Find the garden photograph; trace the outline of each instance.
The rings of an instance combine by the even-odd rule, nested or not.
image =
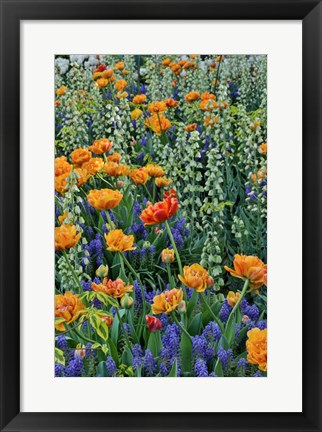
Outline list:
[[[106,54],[57,54],[54,59],[55,86],[52,90],[55,115],[54,176],[55,223],[53,227],[55,244],[54,327],[55,377],[123,378],[222,378],[231,377],[266,378],[268,373],[267,247],[267,55],[230,55],[215,54]]]

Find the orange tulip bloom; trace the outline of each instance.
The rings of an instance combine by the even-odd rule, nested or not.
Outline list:
[[[201,100],[216,100],[216,96],[213,94],[211,93],[205,92],[201,94]]]
[[[119,163],[122,157],[118,152],[114,152],[112,155],[108,156],[107,155],[107,159],[110,163],[111,162]]]
[[[91,158],[91,153],[89,150],[81,148],[77,148],[79,149],[75,149],[71,154],[71,157],[73,164],[77,165],[81,165],[86,162],[88,162]]]
[[[179,304],[183,299],[183,293],[182,289],[173,288],[172,290],[167,290],[163,292],[159,295],[155,296],[153,300],[153,304],[151,305],[151,309],[153,314],[160,314],[164,312],[167,314],[171,312],[177,308]]]
[[[236,254],[234,258],[234,270],[224,265],[225,270],[230,272],[231,276],[239,278],[244,280],[248,279],[250,284],[251,289],[258,293],[258,289],[263,285],[267,285],[267,265],[262,262],[259,258],[255,256],[250,256],[240,255]]]
[[[171,59],[170,58],[166,58],[162,61],[162,65],[165,66],[169,66],[170,62],[171,64]]]
[[[178,102],[171,98],[169,98],[165,100],[165,103],[167,107],[172,108],[176,108],[178,106]]]
[[[101,73],[101,77],[105,79],[109,79],[112,78],[112,77],[114,73],[114,71],[112,70],[105,70]]]
[[[149,177],[148,173],[143,169],[145,168],[138,168],[140,169],[135,169],[130,172],[129,176],[134,183],[136,184],[140,184],[144,185],[147,181]]]
[[[165,172],[161,166],[154,164],[149,164],[145,166],[144,169],[149,176],[152,177],[160,177],[164,176]]]
[[[174,250],[172,249],[163,249],[161,253],[161,259],[163,263],[169,263],[174,262],[175,257],[174,256]]]
[[[63,174],[70,173],[72,169],[72,165],[68,163],[67,158],[64,156],[62,156],[55,159],[55,176],[59,176]]]
[[[155,183],[157,187],[162,188],[168,187],[172,182],[173,181],[165,177],[158,177],[155,179]]]
[[[74,172],[76,172],[78,176],[77,181],[77,186],[80,187],[84,185],[91,176],[91,174],[87,172],[87,171],[82,168],[76,168],[75,167]]]
[[[83,163],[81,167],[82,169],[87,171],[90,175],[94,175],[101,171],[104,165],[104,163],[103,159],[99,158],[92,158],[87,162]]]
[[[112,144],[113,145],[111,141],[107,139],[98,139],[100,140],[95,140],[91,146],[89,148],[92,153],[97,154],[99,155],[109,151],[112,148]]]
[[[229,291],[226,299],[227,299],[228,304],[233,307],[235,306],[240,297],[240,293],[238,292]]]
[[[264,179],[267,175],[267,170],[263,167],[258,170],[257,174],[253,174],[252,173],[251,178],[256,185],[257,181],[259,181],[259,182]]]
[[[130,173],[130,169],[128,166],[109,161],[104,164],[104,168],[105,172],[111,176],[116,177],[122,176],[126,176]]]
[[[108,210],[117,207],[122,199],[123,195],[119,191],[115,190],[107,189],[101,189],[99,190],[91,190],[87,196],[88,201],[90,205],[98,210]]]
[[[183,270],[184,276],[178,275],[179,280],[186,286],[190,288],[194,289],[198,292],[204,292],[209,286],[210,278],[207,270],[203,268],[200,264],[193,264],[190,266],[184,266]]]
[[[106,277],[101,284],[92,283],[92,287],[93,291],[98,292],[102,292],[114,298],[121,298],[128,292],[134,291],[133,290],[133,285],[126,285],[124,281],[123,280],[119,278],[114,281],[111,280]]]
[[[73,294],[70,292],[65,292],[64,296],[60,294],[55,296],[55,317],[60,318],[64,318],[67,324],[70,324],[79,318],[79,316],[84,314],[85,307],[80,299],[79,299],[77,294]],[[60,331],[65,331],[65,323],[61,323],[56,325],[56,329]]]
[[[64,173],[64,174],[57,176],[55,176],[55,191],[61,194],[65,193],[67,190],[67,177],[71,174],[69,173]]]
[[[164,191],[163,196],[164,200],[165,199],[169,197],[176,198],[177,196],[177,194],[175,190],[173,189],[171,189],[167,191]]]
[[[246,348],[248,353],[247,358],[248,362],[252,364],[257,364],[259,369],[262,371],[267,371],[267,329],[260,330],[259,328],[254,328],[247,332],[248,339],[246,342]]]
[[[117,91],[122,91],[126,88],[127,84],[127,81],[122,79],[117,81],[116,81],[114,85]]]
[[[63,86],[62,86],[56,90],[56,95],[60,96],[65,94],[65,93],[68,88],[69,87]]]
[[[124,62],[120,61],[121,62],[117,62],[115,65],[115,67],[119,70],[125,69],[124,68]]]
[[[123,92],[118,92],[116,95],[117,98],[119,99],[123,99],[127,97],[128,95],[129,94],[125,91]]]
[[[191,123],[193,124],[188,124],[185,128],[184,127],[185,131],[190,132],[195,131],[197,127],[197,123]]]
[[[195,91],[193,91],[189,93],[185,96],[185,100],[189,103],[190,103],[199,99],[200,97],[200,96],[199,92]]]
[[[117,229],[113,230],[110,230],[108,234],[105,234],[105,238],[107,245],[107,250],[111,251],[112,252],[124,252],[137,249],[135,248],[137,247],[133,247],[134,240],[134,236],[132,235],[125,235],[121,229]]]
[[[98,78],[96,81],[97,87],[98,85],[99,89],[101,89],[107,86],[109,82],[108,79],[104,78]]]
[[[262,143],[260,146],[260,152],[263,154],[267,154],[267,143]]]
[[[55,251],[69,249],[76,246],[81,236],[80,232],[77,235],[77,230],[76,226],[68,224],[64,224],[60,226],[55,228]]]
[[[157,101],[153,103],[150,103],[148,106],[148,110],[153,114],[158,113],[162,113],[167,110],[167,106],[165,102],[161,101]]]
[[[155,133],[160,136],[162,132],[166,132],[172,125],[172,124],[169,119],[168,119],[161,115],[157,116],[158,115],[153,115],[145,120],[145,126],[149,128]]]
[[[179,207],[177,198],[169,197],[160,202],[153,205],[149,203],[147,208],[142,211],[140,218],[144,223],[146,225],[152,225],[164,222],[169,219],[175,214]]]
[[[132,101],[134,104],[143,104],[146,100],[146,95],[144,94],[140,94],[135,96],[134,97]]]
[[[143,111],[137,108],[132,111],[131,112],[130,117],[131,115],[131,120],[137,120],[143,115]]]
[[[219,108],[218,107],[216,103],[216,102],[210,99],[205,99],[200,102],[199,106],[202,111],[211,111],[215,108]]]
[[[206,127],[213,126],[214,126],[214,125],[219,123],[219,118],[216,116],[214,117],[210,115],[208,116],[204,119],[204,123]]]

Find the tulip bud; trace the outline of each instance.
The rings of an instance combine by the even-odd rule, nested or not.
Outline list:
[[[174,250],[172,249],[163,249],[161,255],[161,259],[163,263],[169,263],[173,262],[175,258],[174,257]]]
[[[145,241],[143,244],[143,248],[148,249],[150,248],[151,244],[149,241]]]
[[[247,324],[249,320],[249,317],[247,315],[243,315],[242,319],[242,323],[245,324]]]
[[[152,316],[146,315],[146,321],[148,326],[148,330],[151,332],[154,332],[160,330],[162,327],[162,322],[158,319],[157,318]]]
[[[80,344],[78,344],[75,349],[74,354],[74,358],[80,357],[84,358],[86,354],[86,352],[85,347]]]
[[[183,300],[179,302],[177,309],[180,314],[184,314],[185,313],[187,309],[186,308],[186,302]]]
[[[113,322],[113,317],[109,316],[101,316],[101,321],[103,321],[107,326],[109,328],[112,326]]]
[[[158,235],[163,233],[163,230],[158,227],[155,228],[155,233]]]
[[[105,267],[102,263],[98,268],[95,273],[97,277],[102,278],[107,277],[109,269],[110,268],[106,265]]]
[[[122,307],[126,309],[130,309],[132,307],[133,303],[133,298],[131,297],[127,294],[126,294],[121,298],[120,302]]]
[[[214,281],[213,277],[209,276],[207,282],[207,287],[209,288],[213,286],[214,285]]]
[[[124,182],[122,181],[118,181],[117,183],[117,187],[120,188],[122,188],[124,184]]]

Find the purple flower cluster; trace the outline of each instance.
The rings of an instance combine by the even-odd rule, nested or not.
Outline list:
[[[108,356],[106,361],[105,363],[107,372],[107,376],[109,377],[113,377],[117,376],[117,368],[115,362],[111,356]]]
[[[226,322],[228,320],[230,313],[232,309],[232,308],[229,304],[226,298],[222,306],[220,313],[220,319],[222,322]]]
[[[220,361],[224,370],[228,368],[231,360],[233,359],[233,354],[232,349],[225,350],[221,345],[218,349],[218,350],[217,354]]]

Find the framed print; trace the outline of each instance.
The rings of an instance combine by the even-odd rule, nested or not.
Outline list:
[[[29,430],[220,430],[321,431],[321,388],[320,184],[321,106],[321,3],[316,1],[192,2],[127,1],[111,2],[1,1],[1,164],[1,431]]]

